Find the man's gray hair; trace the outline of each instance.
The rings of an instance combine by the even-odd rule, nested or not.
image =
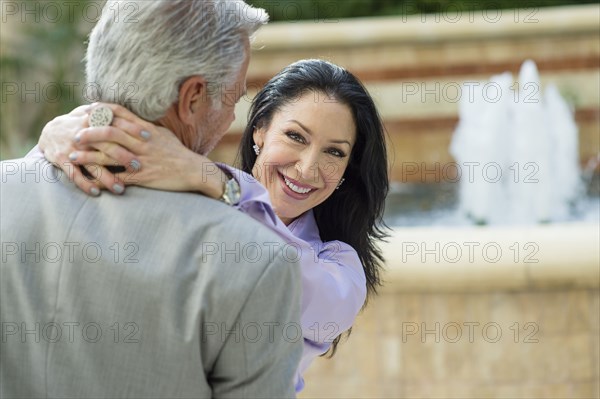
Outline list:
[[[165,115],[169,107],[177,101],[180,85],[191,76],[202,75],[212,88],[221,88],[224,83],[233,81],[240,69],[245,57],[245,37],[251,38],[258,28],[268,22],[268,15],[265,10],[252,7],[240,0],[159,0],[145,1],[123,0],[108,0],[99,20],[90,35],[86,58],[86,71],[88,86],[96,91],[93,99],[121,104],[146,120],[155,121]],[[220,90],[212,89],[210,95],[213,100],[218,97]]]

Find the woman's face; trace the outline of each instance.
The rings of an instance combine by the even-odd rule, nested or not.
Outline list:
[[[267,188],[275,212],[286,225],[302,214],[326,200],[334,191],[345,171],[356,139],[356,129],[350,107],[320,92],[309,92],[284,106],[273,115],[270,126],[255,130],[252,138],[261,150],[252,171],[253,175]]]

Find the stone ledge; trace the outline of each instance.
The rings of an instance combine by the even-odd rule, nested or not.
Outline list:
[[[598,288],[600,284],[600,228],[598,224],[572,223],[535,226],[509,227],[432,227],[394,228],[388,243],[382,245],[386,266],[383,291],[400,292],[459,292],[506,291],[557,288]]]
[[[261,52],[268,52],[303,48],[356,46],[389,43],[416,42],[426,43],[468,40],[477,41],[496,38],[545,34],[558,35],[571,34],[575,32],[598,32],[600,9],[599,5],[583,5],[558,7],[514,10],[510,9],[502,10],[499,18],[490,11],[485,15],[481,11],[465,12],[457,19],[452,10],[437,19],[435,14],[418,15],[405,17],[390,17],[360,18],[345,20],[325,20],[291,23],[272,23],[261,29],[257,34],[255,47],[262,47]]]

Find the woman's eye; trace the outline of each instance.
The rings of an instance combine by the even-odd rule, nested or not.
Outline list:
[[[334,148],[327,151],[330,154],[337,157],[342,158],[346,156],[347,155],[343,152],[339,150]]]
[[[298,133],[294,132],[287,132],[286,135],[291,139],[298,142],[302,143],[304,142],[304,138]]]

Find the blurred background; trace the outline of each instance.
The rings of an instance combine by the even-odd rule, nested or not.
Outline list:
[[[383,246],[386,261],[385,286],[359,317],[350,338],[343,341],[334,359],[318,359],[306,375],[306,389],[299,397],[482,398],[600,398],[600,188],[600,4],[596,1],[403,1],[399,0],[291,1],[247,1],[268,11],[272,22],[258,33],[248,75],[249,94],[238,105],[236,121],[210,158],[233,164],[251,99],[260,87],[283,67],[301,58],[324,58],[347,68],[362,80],[375,100],[386,125],[392,188],[386,209],[386,222],[392,227],[389,242]],[[34,145],[45,122],[87,101],[83,65],[86,38],[101,11],[102,1],[3,1],[1,6],[0,45],[1,82],[0,125],[0,159],[21,157]],[[498,164],[503,179],[466,179],[469,164],[476,177],[490,164]],[[493,77],[506,72],[508,88],[501,97],[480,88],[497,86]],[[573,187],[561,203],[547,199],[560,196],[555,187]],[[568,167],[575,171],[568,181],[560,177]],[[520,142],[520,157],[512,157],[517,151],[511,143]],[[528,172],[545,179],[526,180]],[[553,86],[560,96],[549,99]],[[477,204],[491,204],[491,209],[481,209]]]

